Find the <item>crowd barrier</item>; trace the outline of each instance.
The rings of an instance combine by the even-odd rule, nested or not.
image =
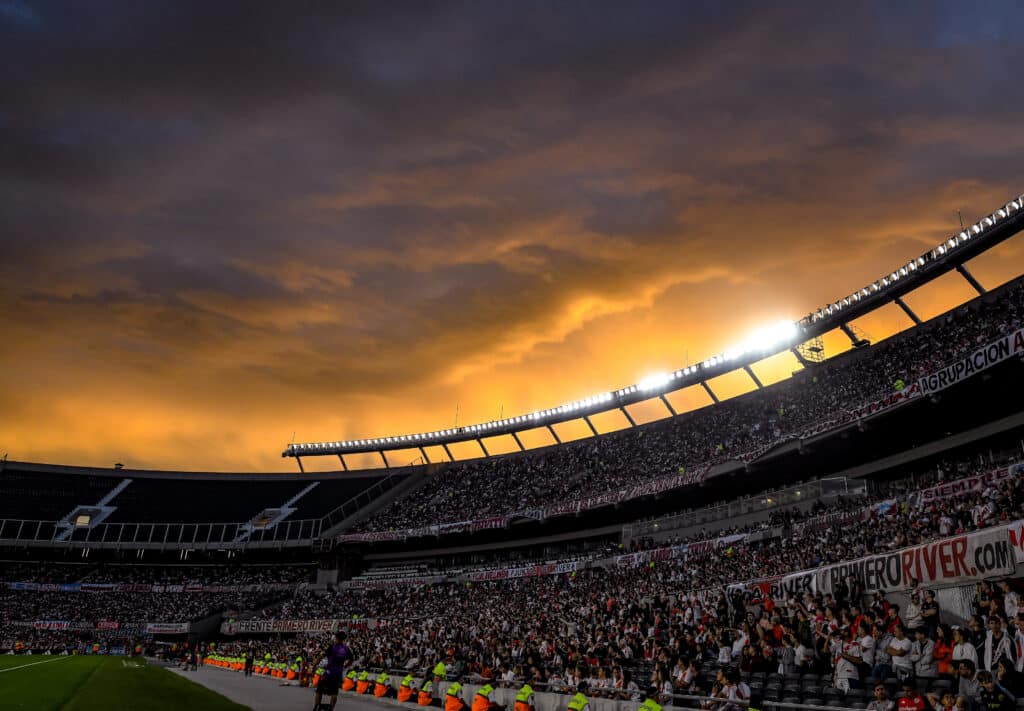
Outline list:
[[[535,711],[566,711],[571,694],[551,692],[539,690],[543,685],[535,685]],[[641,701],[598,698],[588,696],[591,711],[638,711]],[[785,702],[764,701],[759,708],[797,709],[801,711],[855,711],[849,707],[831,705],[824,706]],[[507,711],[514,709],[516,695],[523,682],[513,682],[512,688],[495,688],[491,698],[497,703],[504,705]],[[673,706],[699,708],[702,702],[722,703],[723,701],[706,696],[679,694],[673,696],[673,704],[663,704],[664,707]],[[470,706],[481,684],[468,682],[462,684],[462,699]],[[393,698],[377,699],[387,705],[413,709],[424,709],[413,702],[400,702]],[[393,671],[388,676],[390,686],[396,690],[407,672],[403,670]],[[451,682],[440,682],[434,696],[442,701]],[[234,671],[242,671],[243,665],[236,663],[211,665]],[[288,680],[287,672],[277,671],[261,675]],[[731,702],[734,706],[750,707],[748,700]],[[356,696],[355,692],[342,692],[339,696],[340,701],[347,696]],[[422,685],[424,678],[416,677],[415,685],[417,689]],[[367,699],[375,699],[371,686],[371,692],[361,696]],[[379,672],[371,672],[371,679],[375,680]]]

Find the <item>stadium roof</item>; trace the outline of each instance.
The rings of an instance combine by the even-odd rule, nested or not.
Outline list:
[[[594,434],[598,434],[588,417],[618,408],[634,427],[636,423],[624,407],[656,397],[660,398],[671,414],[677,414],[664,394],[696,385],[702,386],[715,403],[718,399],[706,381],[743,368],[760,388],[760,383],[750,368],[751,364],[789,349],[803,362],[796,346],[840,328],[856,343],[857,339],[847,325],[855,319],[891,303],[896,303],[918,324],[919,319],[902,300],[903,296],[947,273],[957,270],[980,294],[985,291],[966,268],[964,263],[1024,230],[1024,195],[1020,195],[917,257],[896,267],[889,273],[842,298],[816,309],[798,321],[773,324],[752,333],[741,343],[698,363],[674,370],[650,375],[630,385],[545,409],[506,418],[428,432],[288,445],[281,457],[296,457],[301,468],[301,457],[337,455],[347,470],[344,455],[379,452],[387,467],[386,451],[417,449],[426,457],[424,447],[441,445],[453,460],[447,444],[476,440],[484,454],[488,454],[482,438],[511,434],[520,449],[525,449],[516,433],[546,426],[556,441],[561,442],[552,425],[583,418]]]

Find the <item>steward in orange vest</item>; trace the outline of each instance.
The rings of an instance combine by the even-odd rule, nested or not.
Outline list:
[[[524,684],[517,694],[514,707],[514,711],[535,711],[535,698],[534,691],[528,682]]]
[[[440,707],[440,701],[433,698],[434,681],[426,680],[419,691],[418,695],[417,704],[420,706],[431,706]]]
[[[356,685],[356,694],[367,694],[369,687],[369,672],[364,670],[358,677]]]
[[[504,711],[504,706],[496,703],[491,698],[495,688],[489,683],[483,686],[479,689],[474,697],[471,711]]]
[[[400,702],[409,702],[414,700],[413,676],[411,674],[407,674],[403,679],[398,689],[397,698]]]
[[[389,696],[393,696],[393,691],[390,686],[390,678],[386,671],[382,671],[377,677],[374,690],[374,696],[379,698]]]
[[[468,711],[468,705],[460,698],[461,684],[457,681],[453,681],[448,687],[446,691],[445,702],[445,711]]]

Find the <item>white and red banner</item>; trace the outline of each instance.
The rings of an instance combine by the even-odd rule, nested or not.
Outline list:
[[[1007,527],[1001,526],[972,533],[964,534],[850,562],[833,565],[816,571],[817,592],[831,593],[840,581],[861,583],[865,593],[910,589],[916,585],[931,586],[951,586],[990,577],[1012,573],[1015,567],[1015,558],[1010,546]]]
[[[1024,520],[1019,520],[1006,526],[1008,534],[1009,542],[1014,554],[1014,560],[1018,563],[1024,563]]]
[[[72,625],[71,621],[63,620],[37,620],[32,623],[33,628],[40,630],[65,630],[70,629]]]
[[[806,593],[833,593],[840,582],[850,585],[856,581],[865,593],[905,590],[920,586],[948,587],[1013,573],[1017,563],[1024,563],[1024,519],[1014,523],[938,540],[912,547],[811,570],[800,571],[786,575],[752,580],[727,586],[728,591],[743,590],[770,596],[774,599],[799,598]]]
[[[930,504],[935,501],[954,497],[966,494],[980,492],[991,486],[996,486],[1024,472],[1024,466],[1016,464],[1011,466],[997,469],[977,475],[965,477],[954,481],[946,482],[930,488],[919,491],[911,498],[918,506]]]

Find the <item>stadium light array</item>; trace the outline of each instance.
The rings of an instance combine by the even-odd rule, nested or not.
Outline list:
[[[527,414],[459,427],[397,436],[329,442],[290,445],[284,454],[301,455],[319,453],[392,449],[402,445],[412,448],[441,443],[452,436],[469,439],[495,435],[535,426],[539,427],[567,419],[566,415],[578,417],[635,402],[714,377],[725,372],[718,367],[746,359],[750,362],[796,345],[806,339],[807,331],[813,324],[832,317],[868,298],[884,292],[934,262],[944,259],[996,226],[1024,210],[1024,194],[975,223],[951,236],[931,250],[906,263],[890,273],[843,298],[814,311],[799,322],[782,321],[754,330],[744,341],[702,361],[674,371],[660,372],[645,376],[632,385]]]
[[[1024,209],[1024,194],[975,223],[951,236],[931,250],[910,261],[896,270],[847,296],[812,312],[808,318],[811,324],[835,315],[866,298],[892,288],[902,280],[931,263],[945,258],[987,231]]]
[[[730,348],[702,362],[669,372],[661,372],[643,377],[635,384],[610,392],[604,392],[554,407],[516,416],[444,430],[388,437],[310,444],[289,445],[288,453],[297,454],[311,453],[327,449],[341,452],[354,449],[363,450],[376,447],[389,449],[404,443],[416,447],[455,435],[463,437],[482,437],[517,425],[540,426],[549,418],[564,419],[564,416],[576,413],[580,416],[607,409],[609,404],[638,392],[653,397],[679,387],[675,381],[697,375],[704,377],[704,372],[723,364],[743,357],[768,353],[781,347],[795,344],[801,333],[797,323],[784,321],[756,329],[742,344]]]

